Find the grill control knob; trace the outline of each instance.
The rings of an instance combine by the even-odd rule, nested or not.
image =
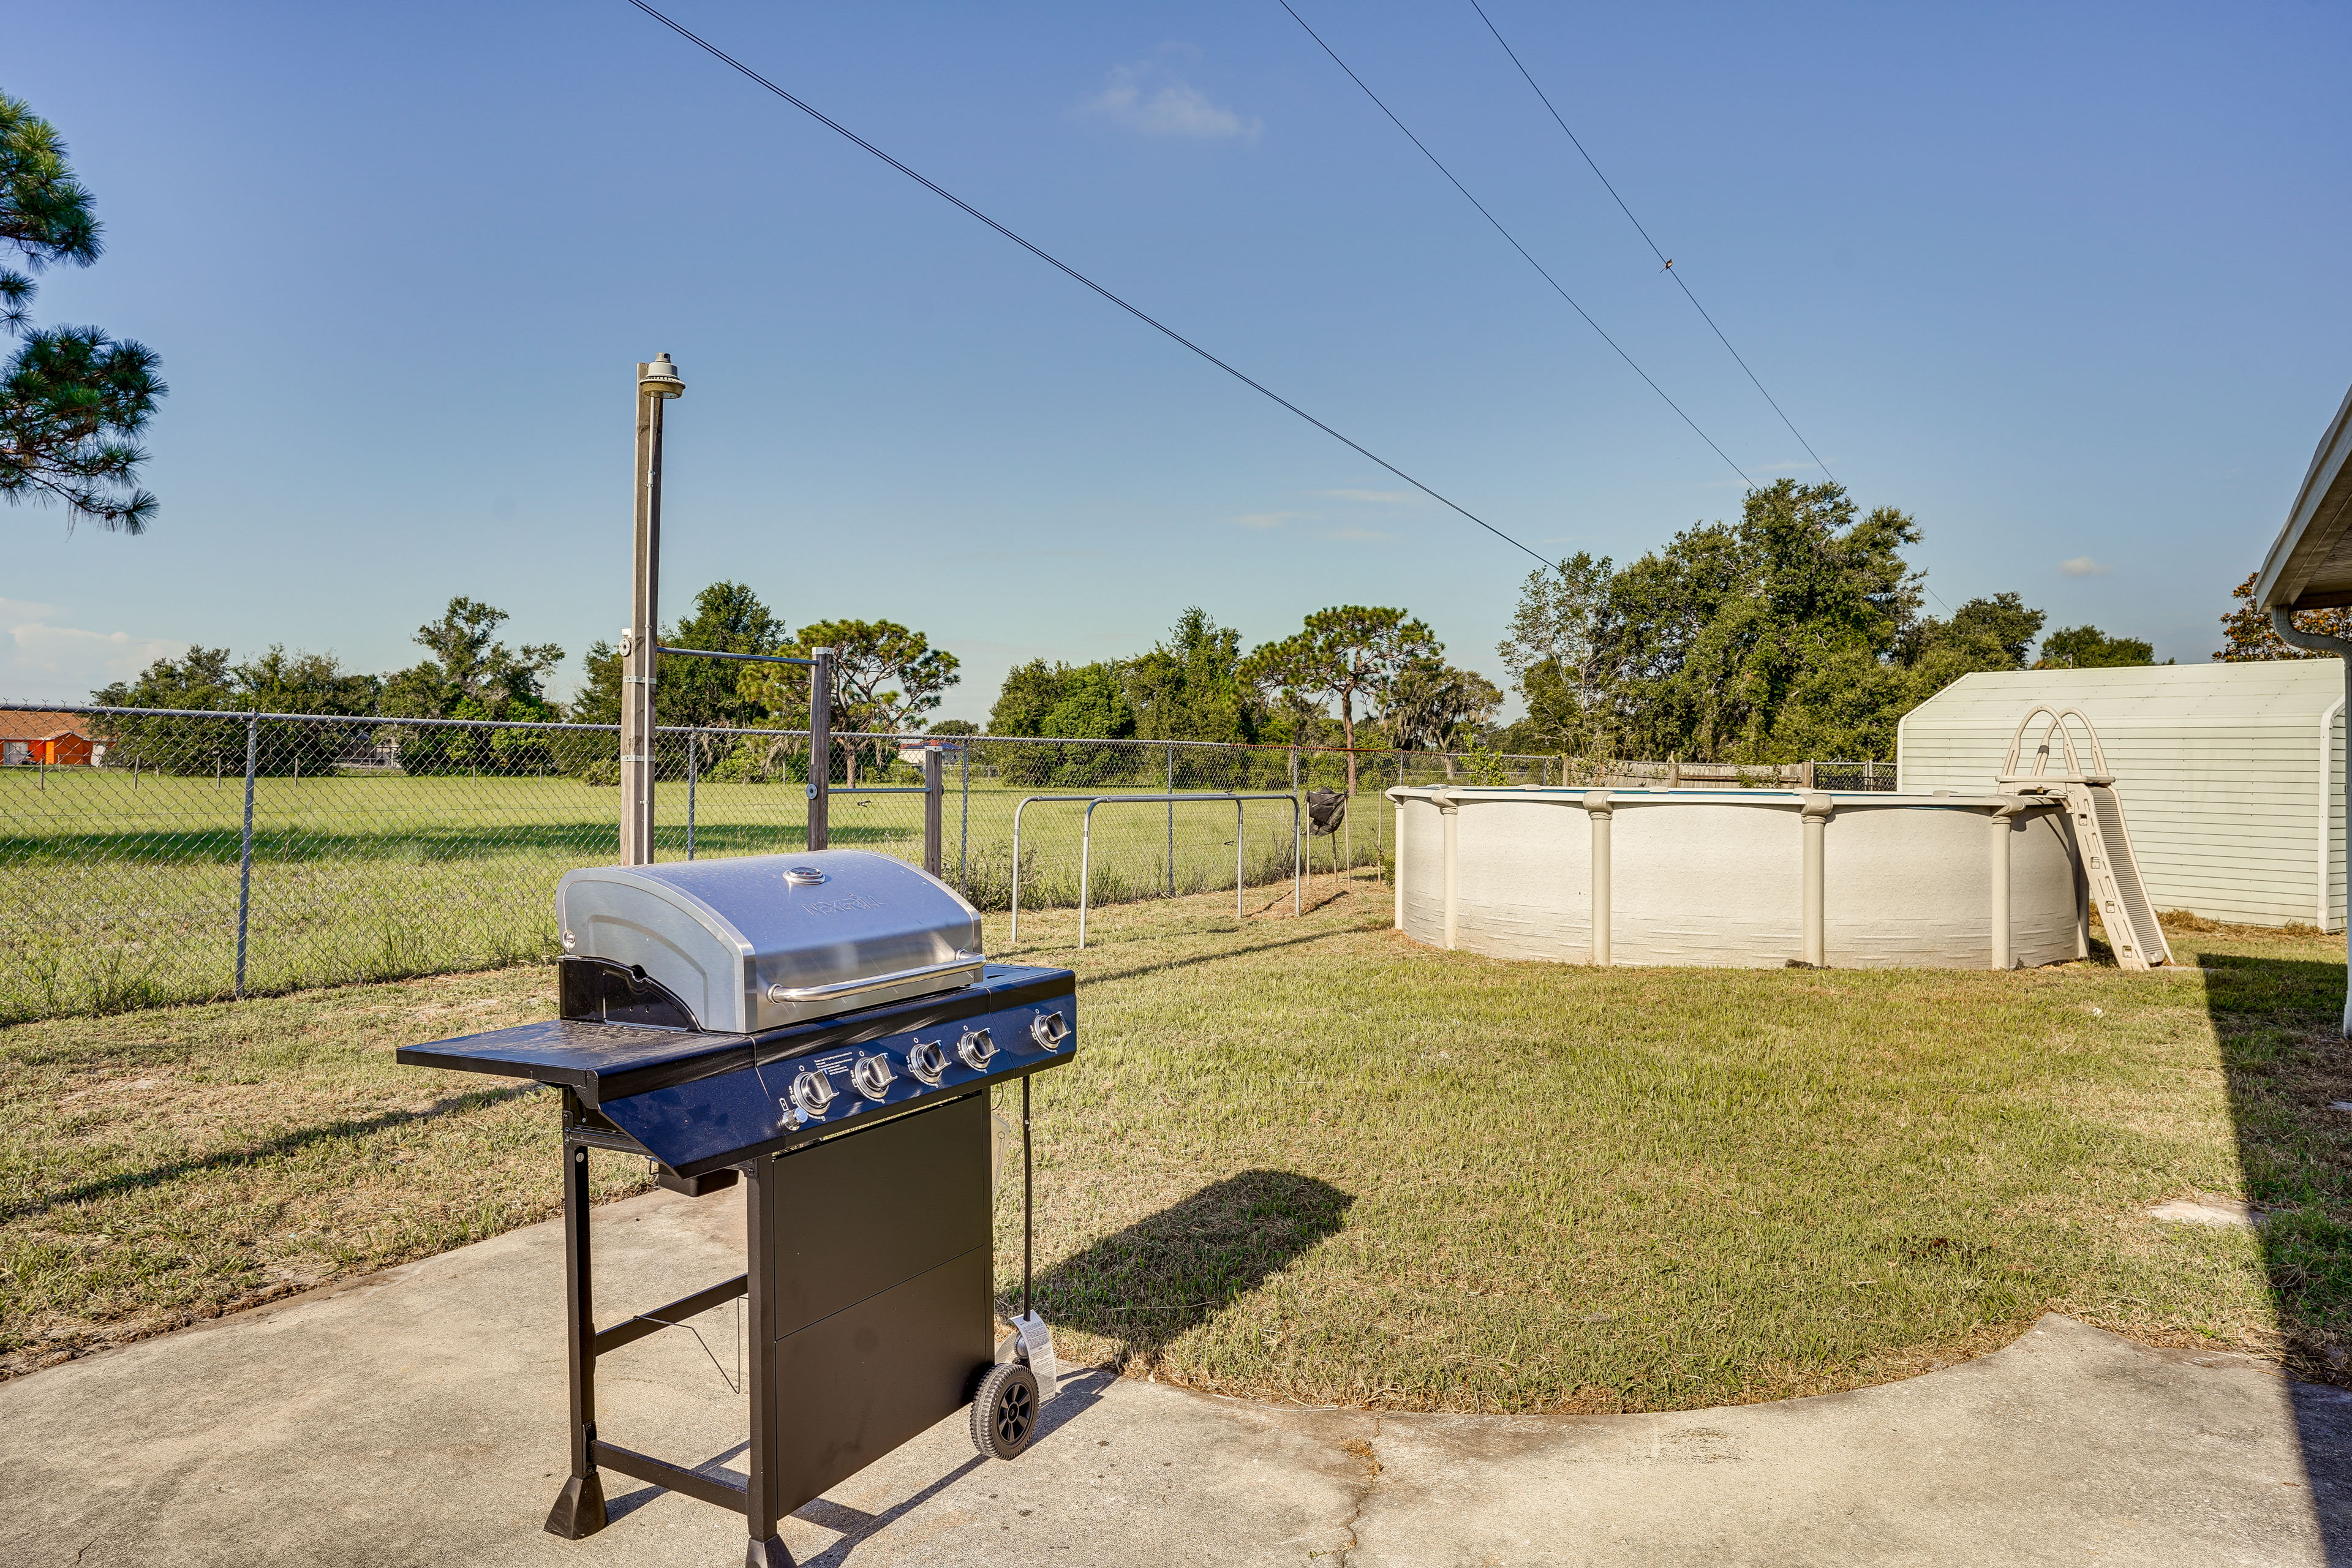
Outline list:
[[[988,1029],[982,1028],[965,1032],[958,1044],[958,1054],[966,1065],[976,1071],[985,1071],[996,1050]]]
[[[793,1104],[810,1120],[822,1120],[835,1097],[826,1074],[820,1071],[803,1070],[795,1077],[790,1089]]]
[[[940,1043],[937,1040],[929,1042],[916,1041],[909,1046],[905,1056],[906,1065],[912,1075],[925,1084],[935,1086],[940,1082],[948,1067],[948,1058]]]
[[[879,1054],[864,1056],[857,1060],[852,1071],[852,1080],[860,1094],[870,1100],[882,1101],[896,1077],[887,1058]]]
[[[1058,1011],[1034,1016],[1030,1027],[1031,1036],[1039,1046],[1049,1051],[1057,1050],[1069,1037],[1070,1027],[1064,1015]]]

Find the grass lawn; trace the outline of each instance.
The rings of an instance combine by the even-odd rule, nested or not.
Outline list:
[[[1389,931],[1386,889],[1321,878],[1302,921],[1265,890],[1242,922],[1214,895],[1103,911],[1079,954],[1069,911],[1024,918],[1021,952],[990,922],[997,956],[1071,964],[1085,977],[1079,1060],[1040,1082],[1040,1303],[1070,1354],[1192,1386],[1276,1400],[1486,1411],[1669,1409],[1833,1390],[1907,1374],[1995,1346],[2049,1308],[2151,1342],[2249,1349],[2333,1382],[2352,1331],[2352,1070],[2334,1026],[2343,978],[2341,942],[2305,934],[2174,931],[2181,973],[2130,976],[2096,963],[2025,973],[1579,969],[1430,952]],[[184,1319],[450,1247],[554,1212],[558,1180],[552,1098],[472,1077],[394,1068],[394,1046],[544,1014],[548,972],[520,968],[233,1004],[21,1024],[0,1034],[0,1354],[16,1370]],[[2146,1209],[2189,1194],[2248,1197],[2272,1211],[2261,1233],[2160,1225]],[[1017,1213],[1010,1189],[1000,1199],[1000,1281],[1017,1289]],[[604,1192],[633,1190],[643,1165],[597,1155]]]

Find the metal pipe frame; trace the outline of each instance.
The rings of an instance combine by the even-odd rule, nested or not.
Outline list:
[[[750,654],[656,646],[656,654],[684,657],[706,658],[745,662],[760,662],[814,668],[816,663],[816,659],[777,656]]]
[[[257,718],[247,718],[235,968],[235,994],[241,999],[247,994],[247,947],[257,750]]]
[[[593,1124],[575,1089],[562,1090],[568,1376],[571,1471],[546,1521],[547,1532],[575,1541],[603,1530],[608,1521],[600,1469],[607,1468],[745,1516],[749,1535],[746,1563],[788,1568],[792,1561],[777,1533],[780,1479],[771,1460],[782,1430],[774,1368],[773,1303],[765,1287],[773,1243],[764,1195],[772,1158],[758,1158],[738,1168],[746,1179],[746,1271],[600,1331],[594,1326],[588,1152],[599,1148],[642,1156],[646,1152],[625,1134]],[[747,1374],[750,1425],[747,1484],[605,1442],[596,1433],[595,1372],[598,1357],[737,1298],[748,1298],[751,1360]]]
[[[1292,805],[1294,823],[1294,916],[1303,914],[1303,882],[1301,866],[1302,821],[1297,796],[1289,793],[1231,794],[1221,792],[1189,792],[1157,795],[1034,795],[1024,797],[1015,807],[1012,852],[1012,943],[1018,944],[1020,868],[1020,837],[1023,814],[1029,804],[1086,804],[1082,833],[1079,948],[1084,948],[1090,901],[1090,845],[1091,819],[1095,807],[1108,804],[1165,804],[1170,805],[1202,802],[1231,802],[1236,806],[1236,917],[1242,917],[1244,908],[1245,850],[1244,804],[1254,800],[1286,800]]]

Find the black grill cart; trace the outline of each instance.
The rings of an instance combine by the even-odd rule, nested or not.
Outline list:
[[[749,1568],[785,1568],[778,1521],[899,1445],[966,1406],[982,1453],[1010,1459],[1025,1448],[1056,1379],[1050,1336],[1030,1303],[1030,1078],[1075,1058],[1075,977],[1069,971],[987,964],[977,954],[977,915],[935,879],[879,855],[821,851],[567,876],[560,1019],[401,1049],[401,1063],[534,1079],[561,1088],[571,1418],[571,1467],[546,1528],[574,1540],[604,1527],[604,1468],[744,1514]],[[595,1371],[599,1356],[740,1296],[747,1299],[751,1346],[748,1480],[743,1483],[618,1447],[597,1436]],[[693,1196],[745,1184],[746,1270],[597,1331],[593,1306],[587,1161],[591,1148],[646,1157],[663,1185]],[[1002,1346],[994,1331],[990,1089],[1022,1084],[1024,1309]],[[736,1026],[707,1028],[689,996]],[[941,896],[970,918],[965,936]]]

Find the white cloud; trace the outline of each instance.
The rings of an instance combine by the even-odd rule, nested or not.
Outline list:
[[[182,651],[177,642],[120,632],[102,632],[54,624],[69,612],[62,606],[0,598],[0,627],[6,640],[0,642],[0,696],[20,700],[82,701],[89,692],[113,680],[130,679],[154,660]]]
[[[2090,556],[2084,555],[2063,561],[2059,564],[2059,571],[2067,575],[2079,577],[2103,575],[2113,570],[2110,565],[2101,563]]]
[[[1385,504],[1412,504],[1423,499],[1416,492],[1406,490],[1379,490],[1365,489],[1337,489],[1309,492],[1320,497],[1360,502]]]
[[[1326,531],[1321,536],[1328,541],[1349,542],[1369,542],[1386,539],[1391,536],[1385,531],[1354,527],[1341,527]]]
[[[1314,514],[1291,511],[1278,511],[1263,513],[1236,515],[1227,520],[1244,527],[1261,530],[1276,528],[1290,521],[1310,516]]]
[[[1113,68],[1103,91],[1082,105],[1082,110],[1143,135],[1211,141],[1256,138],[1263,123],[1219,105],[1160,64],[1150,63]]]

